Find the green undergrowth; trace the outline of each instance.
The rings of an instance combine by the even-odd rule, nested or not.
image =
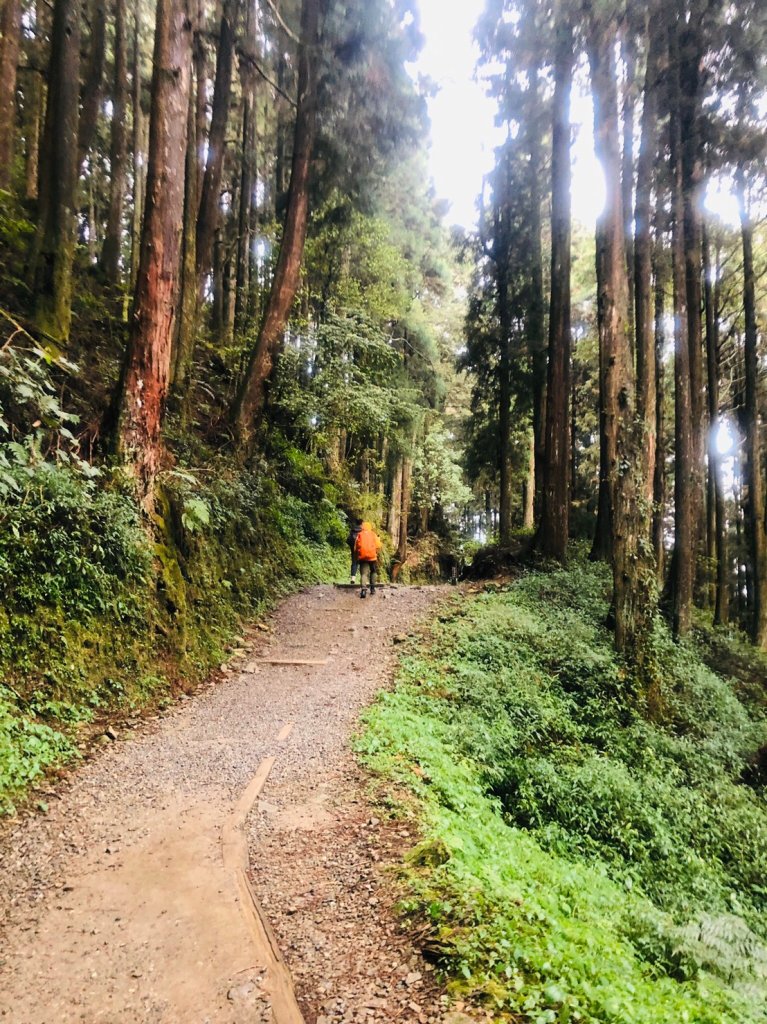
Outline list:
[[[164,474],[158,491],[157,514],[150,532],[143,526],[128,494],[105,473],[93,480],[66,466],[45,462],[13,468],[17,483],[0,499],[0,813],[12,813],[19,796],[46,771],[78,756],[78,743],[96,721],[168,699],[174,692],[195,683],[225,658],[228,647],[245,623],[300,585],[343,578],[348,571],[345,524],[337,509],[341,498],[327,482],[320,463],[288,448],[270,461],[246,472],[220,458],[205,478],[183,469]]]
[[[754,769],[756,753],[767,739],[763,697],[744,683],[749,671],[765,678],[763,658],[750,657],[723,636],[676,646],[660,623],[651,640],[663,677],[646,699],[615,655],[605,626],[609,581],[603,567],[578,562],[569,570],[530,573],[506,589],[461,600],[436,624],[426,644],[404,656],[395,692],[383,694],[369,713],[361,743],[363,758],[385,778],[384,788],[397,807],[415,807],[426,836],[404,865],[404,910],[427,927],[426,949],[446,972],[453,992],[484,999],[500,1018],[546,1024],[573,1022],[636,1024],[741,1024],[767,1020],[767,810],[763,777]],[[729,650],[742,669],[740,677],[718,676],[712,668],[714,649]]]

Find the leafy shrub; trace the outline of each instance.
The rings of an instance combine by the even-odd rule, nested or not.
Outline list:
[[[16,470],[18,487],[7,494],[0,505],[0,600],[6,608],[28,613],[41,605],[60,609],[66,613],[84,617],[116,607],[121,598],[121,608],[126,611],[132,604],[128,596],[131,589],[145,584],[150,563],[150,552],[139,523],[137,509],[125,495],[100,488],[77,472],[55,463],[43,462],[27,471]]]

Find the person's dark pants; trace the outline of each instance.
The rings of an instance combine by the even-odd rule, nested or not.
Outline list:
[[[365,561],[361,560],[359,564],[361,576],[361,588],[364,590],[369,585],[371,593],[374,592],[377,563],[376,561]]]
[[[350,575],[352,580],[355,580],[359,567],[359,563],[356,558],[353,552],[351,558],[351,571]]]

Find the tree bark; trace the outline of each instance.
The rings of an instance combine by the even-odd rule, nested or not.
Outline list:
[[[629,304],[629,325],[634,326],[632,322],[635,313],[634,272],[635,268],[634,241],[631,218],[634,207],[634,128],[635,124],[637,79],[636,68],[637,61],[636,44],[631,25],[627,24],[624,29],[621,51],[625,69],[625,79],[622,99],[623,131],[621,184],[624,219],[624,228]],[[631,337],[629,341],[633,344],[635,338]]]
[[[527,477],[523,489],[523,528],[526,530],[533,530],[535,523],[535,492],[536,470],[535,435],[533,429],[530,436],[529,459]]]
[[[145,188],[145,165],[143,148],[144,137],[142,98],[141,51],[141,31],[140,6],[137,3],[134,14],[133,61],[132,78],[132,147],[133,151],[132,172],[132,208],[130,279],[130,290],[134,295],[139,265],[141,231],[143,220]]]
[[[255,66],[258,28],[256,7],[249,4],[247,17],[243,52],[240,56],[240,74],[242,86],[242,140],[240,198],[238,216],[235,322],[242,327],[249,313],[250,279],[252,261],[252,238],[254,189],[256,182],[256,76]]]
[[[97,126],[102,95],[106,52],[106,14],[107,6],[104,0],[92,0],[89,11],[90,43],[89,54],[81,96],[81,109],[78,136],[78,169],[82,167],[92,145]]]
[[[42,71],[44,61],[43,54],[44,23],[45,19],[43,0],[36,0],[34,8],[35,12],[34,34],[26,40],[26,61],[28,68],[28,78],[25,84],[24,107],[25,173],[25,195],[28,200],[37,201],[38,191],[40,144],[44,114],[45,81]]]
[[[570,472],[570,426],[569,419],[571,339],[571,183],[570,142],[570,98],[574,57],[572,26],[562,19],[557,27],[553,113],[551,243],[551,282],[544,469],[539,546],[544,555],[564,562],[569,538]]]
[[[110,194],[106,230],[101,260],[104,273],[110,285],[116,290],[119,286],[121,277],[120,266],[123,232],[123,213],[127,154],[126,121],[128,99],[127,54],[127,36],[125,0],[114,0],[115,23],[113,89],[113,114],[111,128],[110,161]]]
[[[187,120],[187,142],[185,160],[185,177],[179,312],[171,374],[174,402],[184,410],[195,345],[199,304],[196,253],[196,232],[199,195],[198,170],[197,101],[196,91],[190,87]],[[195,34],[195,47],[199,29],[198,21],[198,30]]]
[[[753,225],[746,199],[746,176],[743,168],[739,166],[736,176],[736,188],[739,204],[743,261],[743,302],[745,326],[744,348],[745,368],[745,418],[746,438],[749,542],[753,584],[750,612],[751,617],[750,632],[754,644],[763,650],[767,650],[767,527],[765,521],[765,488],[762,445],[759,432],[760,426],[759,350],[755,290],[755,275],[753,253]]]
[[[292,172],[288,194],[287,214],[276,268],[259,336],[250,357],[245,377],[233,410],[233,418],[240,447],[246,447],[251,439],[254,427],[263,412],[266,398],[266,384],[272,368],[275,353],[283,334],[298,287],[308,220],[310,171],[316,126],[315,66],[318,41],[319,0],[303,0],[301,42],[299,50],[299,79]]]
[[[397,553],[398,562],[404,563],[408,553],[408,530],[412,488],[412,458],[406,454],[403,459],[401,499],[401,507]]]
[[[672,611],[672,628],[676,636],[685,636],[690,630],[693,591],[695,542],[694,522],[695,480],[693,464],[695,455],[693,434],[690,371],[690,346],[688,342],[689,321],[687,313],[687,292],[685,253],[685,213],[680,106],[680,87],[677,27],[673,25],[670,34],[671,137],[672,197],[672,264],[675,336],[674,380],[675,384],[675,479],[674,495],[675,515],[675,539],[671,573]]]
[[[394,545],[398,545],[400,537],[400,524],[402,504],[402,478],[403,460],[401,456],[396,459],[391,482],[391,490],[388,521],[388,532]]]
[[[667,217],[664,204],[665,198],[659,185],[656,201],[656,235],[654,251],[654,333],[655,355],[655,425],[656,451],[653,474],[653,494],[652,541],[658,585],[662,591],[665,572],[666,553],[665,544],[665,520],[666,486],[664,402],[665,394],[665,375],[663,357],[665,342],[665,311],[668,280],[668,263],[664,242]]]
[[[41,165],[37,232],[31,265],[35,304],[35,322],[42,332],[57,341],[68,339],[71,319],[72,276],[76,237],[77,181],[77,150],[79,105],[80,29],[80,0],[57,0],[54,7],[48,80],[48,93]]]
[[[607,468],[612,512],[613,596],[616,647],[641,670],[645,654],[645,637],[653,615],[651,575],[642,541],[649,536],[649,509],[642,500],[645,491],[640,454],[642,434],[636,408],[636,384],[629,337],[629,306],[624,217],[621,190],[618,103],[614,49],[614,23],[592,15],[587,42],[593,94],[595,150],[604,170],[607,200],[597,226],[597,268],[598,312],[605,404],[603,416],[608,462]]]
[[[500,356],[499,361],[499,399],[498,422],[499,486],[500,490],[499,511],[499,542],[502,548],[511,545],[512,523],[511,510],[512,504],[511,400],[511,333],[512,329],[509,305],[507,259],[505,253],[499,257],[496,266]]]
[[[530,133],[528,144],[530,157],[529,176],[531,249],[530,254],[530,294],[526,322],[532,369],[532,412],[535,466],[534,495],[534,515],[540,512],[542,500],[545,453],[547,355],[542,238],[542,184],[544,180],[544,163],[541,130],[543,115],[543,105],[536,66],[530,74],[532,102]]]
[[[21,0],[5,0],[0,13],[0,189],[9,189],[12,176],[16,137],[16,97],[17,69],[19,60],[21,21]]]
[[[682,178],[684,209],[684,258],[689,359],[692,442],[691,486],[693,543],[696,555],[703,555],[705,542],[703,477],[705,418],[703,354],[702,295],[702,227],[703,187],[701,126],[702,81],[701,74],[703,41],[700,26],[700,11],[697,3],[693,3],[689,20],[685,18],[684,3],[680,0],[679,41],[680,111]],[[704,563],[696,558],[693,564],[693,581],[698,574],[698,566]]]
[[[212,267],[214,241],[220,226],[221,187],[226,147],[226,135],[232,82],[235,40],[235,26],[237,7],[235,0],[224,0],[220,24],[214,89],[206,166],[202,184],[197,228],[196,249],[198,284],[201,296],[208,275]]]
[[[657,150],[657,90],[659,78],[661,53],[666,44],[661,19],[659,14],[651,26],[644,89],[640,149],[637,164],[636,200],[634,219],[635,229],[633,278],[634,282],[637,380],[637,410],[644,434],[641,456],[643,461],[642,474],[645,485],[644,501],[652,508],[656,445],[656,381],[654,320],[652,279],[651,199]]]
[[[160,465],[162,424],[167,391],[176,306],[184,191],[183,167],[186,144],[193,27],[188,0],[158,0],[156,17],[146,207],[130,337],[121,382],[117,436],[118,453],[145,509],[153,508],[154,483]]]
[[[729,584],[726,511],[725,498],[722,477],[722,460],[717,447],[717,429],[720,423],[719,402],[719,280],[719,260],[712,268],[710,242],[704,223],[703,245],[707,366],[708,386],[707,392],[709,420],[707,526],[709,564],[715,566],[715,571],[711,572],[711,582],[713,589],[714,625],[723,625],[729,621]]]

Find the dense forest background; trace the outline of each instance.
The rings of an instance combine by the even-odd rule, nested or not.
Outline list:
[[[56,746],[45,721],[93,716],[116,700],[144,699],[206,671],[247,617],[292,584],[341,573],[348,517],[372,518],[387,538],[386,567],[398,579],[439,578],[473,558],[476,573],[533,558],[564,562],[588,543],[591,557],[612,567],[609,626],[631,672],[647,691],[658,681],[651,631],[659,611],[680,639],[698,623],[743,630],[759,648],[767,647],[767,539],[764,416],[764,214],[765,12],[759,2],[723,5],[703,0],[644,5],[489,0],[477,29],[481,63],[506,139],[481,190],[477,232],[449,231],[427,173],[427,81],[412,72],[421,41],[416,4],[378,0],[363,4],[326,0],[3,1],[0,29],[0,430],[0,656],[5,727],[16,747]],[[573,90],[590,96],[607,200],[594,232],[572,220],[570,107]],[[706,199],[719,190],[735,197],[738,217],[728,221]],[[38,770],[46,754],[14,757],[10,777]]]

